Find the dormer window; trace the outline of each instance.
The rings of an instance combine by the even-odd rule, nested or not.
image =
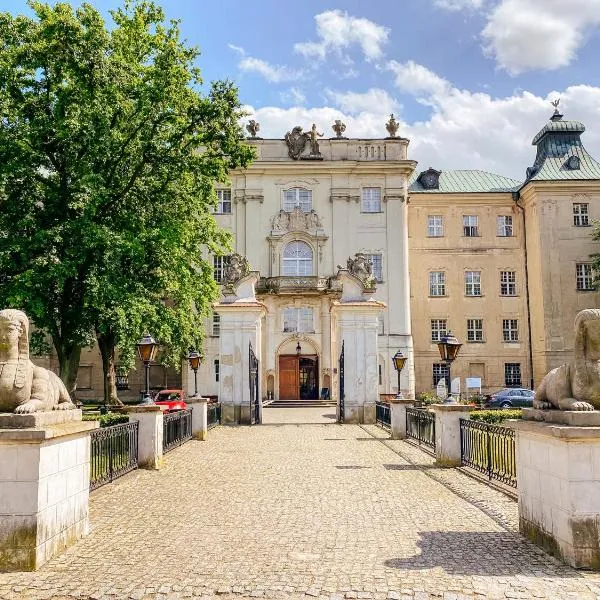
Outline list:
[[[568,169],[573,170],[579,170],[580,168],[580,160],[578,156],[572,155],[567,160],[565,164]]]
[[[417,180],[421,185],[425,189],[439,189],[439,178],[441,174],[441,171],[438,171],[430,167],[428,170],[422,172],[419,176]]]

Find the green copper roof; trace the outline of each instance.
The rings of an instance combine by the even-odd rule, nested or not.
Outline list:
[[[477,193],[486,192],[491,193],[516,191],[520,186],[521,182],[499,175],[480,170],[450,170],[446,171],[442,171],[439,177],[439,188],[435,189],[425,189],[417,179],[420,173],[414,173],[409,183],[409,189],[410,193]]]

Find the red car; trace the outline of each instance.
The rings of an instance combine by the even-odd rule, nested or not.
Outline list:
[[[165,412],[169,412],[187,409],[187,405],[185,401],[185,391],[182,389],[166,389],[158,392],[154,399],[154,403],[168,408]]]

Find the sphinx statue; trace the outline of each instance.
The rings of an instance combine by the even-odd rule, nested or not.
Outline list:
[[[44,368],[34,365],[29,358],[29,320],[23,311],[9,309],[0,311],[0,412],[12,412],[20,414],[59,410],[75,409],[65,385],[56,374]]]
[[[534,408],[543,409],[555,408],[560,410],[579,411],[588,411],[600,409],[600,309],[587,309],[579,312],[575,319],[575,358],[574,362],[562,365],[552,370],[545,375],[536,391],[533,404]]]

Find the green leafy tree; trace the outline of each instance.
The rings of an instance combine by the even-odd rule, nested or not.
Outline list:
[[[201,75],[195,65],[199,53],[182,42],[177,22],[166,23],[161,9],[151,2],[129,2],[111,15],[114,22],[108,29],[99,12],[87,3],[76,9],[63,2],[52,6],[31,0],[34,18],[0,13],[0,233],[0,304],[22,308],[32,317],[38,329],[49,332],[58,357],[62,380],[74,391],[81,349],[98,339],[106,374],[105,396],[113,395],[115,346],[126,360],[132,356],[134,341],[146,327],[164,344],[166,364],[178,364],[184,349],[201,341],[201,319],[217,291],[204,255],[222,252],[229,238],[217,226],[209,211],[215,202],[214,183],[227,181],[228,170],[248,165],[254,153],[245,143],[238,122],[242,114],[236,88],[229,82],[214,82],[206,94],[201,93]]]

